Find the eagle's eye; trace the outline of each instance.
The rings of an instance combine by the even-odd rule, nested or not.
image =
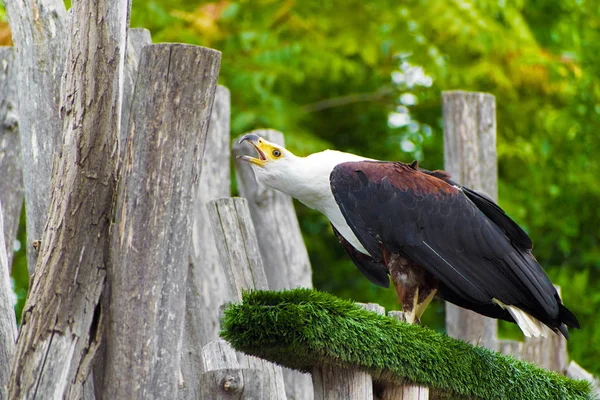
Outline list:
[[[277,149],[275,149],[272,151],[272,155],[275,157],[280,157],[281,155],[281,151]]]

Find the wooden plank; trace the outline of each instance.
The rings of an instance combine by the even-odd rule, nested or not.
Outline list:
[[[222,264],[229,283],[231,292],[234,293],[234,299],[241,300],[242,291],[252,289],[267,289],[268,285],[261,258],[256,235],[248,207],[247,199],[242,198],[227,198],[210,201],[207,205],[208,212]],[[281,367],[255,357],[238,357],[240,364],[243,368],[259,369],[265,373],[265,383],[270,399],[286,399],[285,389]]]
[[[300,287],[312,287],[312,272],[309,258],[291,197],[278,191],[272,190],[258,184],[249,164],[236,158],[235,162],[236,176],[240,195],[247,199],[254,226],[259,233],[258,242],[268,282],[269,288],[276,290]],[[288,398],[299,400],[311,400],[313,396],[312,381],[310,376],[283,367],[283,374]],[[275,144],[285,145],[283,133],[273,130],[257,130],[252,132]],[[253,155],[253,150],[245,143],[239,143],[239,137],[234,141],[232,152],[234,156],[245,155]]]
[[[233,298],[219,256],[206,205],[208,201],[218,198],[230,196],[230,137],[229,133],[230,117],[230,95],[228,89],[218,85],[206,143],[206,150],[202,162],[201,174],[195,190],[192,212],[192,239],[189,258],[187,281],[186,304],[183,345],[181,364],[183,383],[178,395],[179,399],[197,399],[200,382],[197,377],[204,371],[202,364],[202,346],[219,338],[221,307]]]
[[[14,308],[15,302],[15,297],[11,287],[9,266],[4,239],[4,236],[0,234],[0,399],[7,399],[8,395],[7,391],[10,375],[10,366],[12,362],[18,333]],[[0,200],[0,232],[3,232],[3,206]]]
[[[519,341],[511,340],[498,340],[498,351],[503,354],[510,355],[518,359],[522,359],[523,357],[522,355],[524,343]]]
[[[19,135],[18,96],[17,88],[18,80],[14,47],[0,47],[0,172],[0,197],[3,207],[4,231],[0,231],[3,235],[7,253],[7,261],[10,270],[14,254],[13,244],[16,239],[23,200],[23,177],[21,151],[21,147]]]
[[[444,144],[445,170],[450,173],[455,181],[470,188],[484,192],[493,199],[497,199],[496,125],[495,108],[495,100],[492,95],[481,93],[457,91],[443,92]],[[495,350],[497,346],[497,321],[446,302],[446,325],[448,335],[475,344]]]
[[[192,188],[197,180],[213,103],[220,62],[220,52],[207,48],[178,44],[162,44],[143,47],[131,112],[130,131],[117,197],[115,221],[111,242],[112,261],[107,273],[111,286],[110,305],[106,335],[106,358],[104,370],[104,398],[111,399],[173,398],[180,378],[180,361],[185,303],[188,253],[191,235]]]
[[[429,399],[429,388],[425,386],[411,385],[387,385],[382,389],[381,400],[393,400],[397,399],[406,400],[425,400]],[[388,316],[395,319],[406,322],[406,317],[404,313],[400,311],[389,311]]]
[[[18,111],[23,161],[23,178],[27,217],[27,242],[28,268],[31,275],[34,271],[38,254],[31,243],[41,239],[45,225],[50,196],[51,175],[55,151],[62,146],[62,121],[58,113],[61,98],[60,91],[61,79],[65,66],[67,39],[72,36],[68,31],[68,18],[63,0],[5,0],[5,6],[14,44],[16,49],[18,95],[20,102]],[[81,40],[83,31],[78,33]]]
[[[19,66],[25,74],[23,87],[29,85],[28,98],[21,96],[21,104],[29,106],[27,113],[41,124],[29,124],[26,131],[34,145],[27,150],[22,136],[24,164],[35,166],[34,170],[25,170],[24,174],[35,174],[47,181],[51,165],[40,159],[41,154],[51,152],[52,135],[59,112],[63,122],[61,151],[53,163],[49,202],[42,200],[46,193],[31,194],[27,188],[33,181],[25,182],[26,192],[36,204],[49,211],[36,268],[25,308],[9,390],[9,398],[79,398],[97,348],[104,316],[99,303],[106,275],[108,239],[115,182],[116,150],[120,115],[121,80],[126,40],[129,5],[127,0],[82,0],[73,3],[68,35],[61,27],[66,20],[62,0],[47,9],[26,1],[15,7],[28,5],[26,20],[30,23],[31,42],[17,38],[17,43],[26,43],[19,49],[33,57],[33,64]],[[65,67],[54,58],[61,48],[51,41],[58,33],[60,38],[71,38]],[[47,87],[53,87],[64,69],[59,106],[57,107],[56,92],[49,92]],[[42,74],[32,72],[31,68],[42,68]],[[36,211],[27,217],[36,219]],[[30,233],[36,236],[39,226]],[[46,102],[42,108],[37,102]],[[43,46],[50,46],[51,53]]]
[[[230,368],[234,369],[240,367],[235,351],[227,341],[219,339],[205,345],[202,350],[203,370],[207,371]]]

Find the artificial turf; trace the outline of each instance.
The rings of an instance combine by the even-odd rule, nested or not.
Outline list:
[[[376,382],[410,383],[428,386],[435,398],[528,399],[593,399],[590,383],[574,380],[502,354],[457,340],[422,326],[412,325],[367,311],[350,301],[340,299],[327,293],[309,289],[295,289],[284,291],[260,291],[246,292],[241,303],[230,305],[224,312],[221,335],[236,349],[300,371],[309,372],[315,366],[330,364],[346,367],[355,367],[369,372]]]

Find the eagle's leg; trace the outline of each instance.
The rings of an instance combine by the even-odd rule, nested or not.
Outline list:
[[[420,319],[423,313],[437,292],[437,281],[429,274],[417,264],[406,258],[396,254],[393,254],[386,257],[386,263],[400,303],[402,303],[402,308],[405,315],[406,322],[411,323],[420,323]]]

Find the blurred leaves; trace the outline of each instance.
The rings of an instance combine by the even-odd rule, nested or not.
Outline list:
[[[380,159],[421,160],[424,167],[443,168],[441,90],[458,89],[491,92],[497,100],[500,203],[534,238],[536,256],[562,288],[566,304],[579,316],[583,329],[572,333],[570,353],[585,367],[600,374],[600,321],[593,316],[600,303],[600,240],[600,195],[598,155],[600,150],[600,79],[600,9],[593,0],[568,0],[558,3],[552,0],[420,0],[363,2],[358,0],[282,1],[254,0],[199,2],[157,0],[133,4],[132,24],[150,28],[155,41],[175,40],[215,47],[223,52],[221,83],[229,87],[232,94],[232,135],[267,126],[285,132],[289,148],[302,155],[330,147]],[[298,212],[313,265],[316,286],[359,301],[376,301],[393,308],[393,294],[377,288],[361,277],[335,241],[326,218],[299,205]],[[440,326],[441,316],[439,304],[425,314],[429,323]]]

